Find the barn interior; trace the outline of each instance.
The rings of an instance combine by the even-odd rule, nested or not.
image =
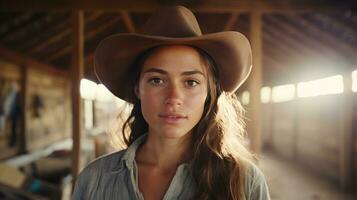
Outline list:
[[[118,128],[117,114],[122,111],[124,102],[116,97],[100,83],[95,74],[93,62],[95,49],[101,40],[115,33],[138,33],[149,16],[158,8],[169,5],[183,5],[193,11],[204,34],[226,31],[238,31],[245,35],[251,43],[253,55],[253,69],[249,78],[238,90],[237,94],[246,111],[247,135],[247,146],[260,158],[259,163],[267,179],[272,199],[357,199],[357,193],[357,7],[355,1],[320,0],[137,0],[39,1],[35,0],[19,1],[0,1],[0,199],[70,199],[73,184],[81,169],[97,157],[117,150],[121,144],[112,135]],[[295,174],[297,179],[291,178],[290,174]]]

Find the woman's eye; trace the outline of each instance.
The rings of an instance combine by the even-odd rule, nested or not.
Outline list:
[[[152,78],[148,80],[150,81],[149,82],[153,85],[159,85],[163,83],[163,82],[164,81],[159,78]]]
[[[187,80],[186,83],[186,85],[190,87],[194,87],[198,85],[200,83],[198,81],[194,80]]]

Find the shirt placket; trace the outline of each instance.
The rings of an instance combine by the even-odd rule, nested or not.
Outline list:
[[[140,191],[138,187],[138,172],[137,167],[135,162],[133,162],[133,165],[129,168],[130,176],[131,181],[133,190],[134,190],[135,196],[137,200],[144,200],[144,198]]]
[[[163,200],[170,200],[177,199],[179,194],[182,190],[183,184],[183,180],[184,176],[183,175],[183,171],[185,168],[185,166],[183,165],[179,165],[177,169],[175,174],[171,182],[167,191],[164,196]]]

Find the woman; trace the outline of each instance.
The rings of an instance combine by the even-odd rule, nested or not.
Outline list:
[[[121,130],[128,148],[100,158],[93,162],[82,171],[76,184],[73,199],[227,199],[252,200],[269,199],[269,194],[264,177],[260,171],[252,162],[252,157],[242,144],[243,135],[242,109],[234,94],[237,88],[245,81],[251,69],[251,52],[248,40],[241,34],[234,32],[225,32],[202,35],[194,15],[187,9],[181,6],[164,8],[153,15],[143,28],[143,34],[117,34],[102,41],[96,50],[95,67],[98,78],[104,84],[117,96],[133,105],[132,111]]]

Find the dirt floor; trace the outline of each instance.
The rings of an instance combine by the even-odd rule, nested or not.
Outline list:
[[[320,176],[318,176],[309,171],[305,168],[294,163],[283,159],[282,158],[271,153],[265,153],[262,157],[259,166],[265,175],[270,189],[271,200],[357,200],[357,195],[348,194],[343,192],[339,190],[337,184],[330,182],[332,181],[325,180]]]

